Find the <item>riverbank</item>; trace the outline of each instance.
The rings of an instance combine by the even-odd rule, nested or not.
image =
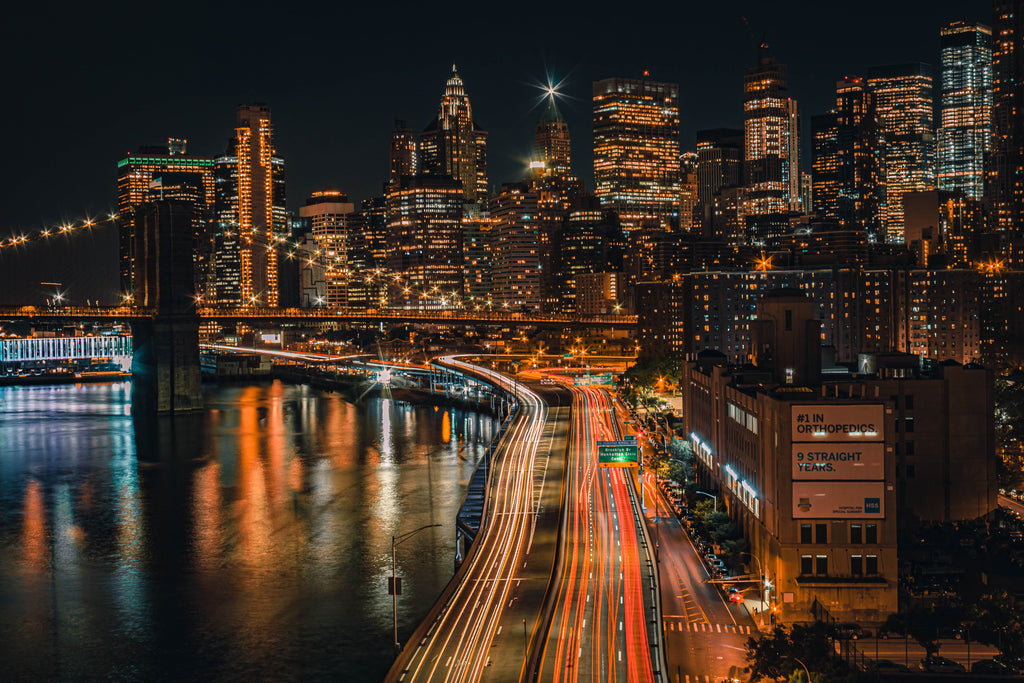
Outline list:
[[[70,373],[59,373],[39,375],[0,376],[0,386],[28,386],[61,385],[113,382],[120,382],[131,379],[131,373],[111,372],[81,375]]]

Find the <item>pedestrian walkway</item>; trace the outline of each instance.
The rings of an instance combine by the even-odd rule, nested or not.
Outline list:
[[[680,631],[713,633],[735,633],[741,635],[752,635],[757,633],[757,629],[751,629],[749,625],[717,624],[713,624],[705,622],[688,622],[677,619],[665,619],[664,622],[666,631]]]

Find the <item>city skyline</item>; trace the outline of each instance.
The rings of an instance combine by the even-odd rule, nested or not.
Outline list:
[[[627,36],[599,55],[596,42],[571,29],[594,24],[599,11],[551,18],[566,29],[565,39],[534,49],[536,29],[524,31],[517,61],[495,55],[509,44],[517,23],[487,28],[480,24],[457,49],[440,49],[415,61],[400,48],[376,61],[361,52],[337,73],[338,96],[301,85],[329,67],[306,46],[284,51],[279,60],[265,65],[265,77],[246,72],[235,79],[189,82],[120,99],[104,98],[93,92],[76,92],[84,103],[82,125],[91,133],[70,139],[27,134],[12,140],[6,185],[19,200],[8,204],[0,234],[104,211],[116,205],[114,161],[144,145],[162,144],[168,137],[187,137],[189,154],[219,155],[231,131],[232,112],[241,103],[266,102],[275,112],[275,146],[287,161],[289,209],[295,211],[311,192],[329,186],[346,193],[355,202],[378,195],[388,172],[388,141],[395,118],[405,119],[415,133],[428,126],[454,60],[474,104],[474,115],[489,132],[490,189],[525,178],[536,124],[543,113],[541,86],[548,73],[569,97],[558,105],[572,133],[572,154],[576,174],[593,190],[589,91],[593,81],[613,77],[638,78],[649,66],[651,79],[680,84],[681,150],[695,151],[695,130],[741,124],[743,72],[756,62],[756,48],[740,18],[746,16],[759,41],[763,33],[776,60],[787,65],[790,95],[800,100],[803,120],[803,168],[809,168],[807,118],[831,107],[835,81],[848,73],[864,73],[870,65],[919,59],[938,66],[940,28],[952,20],[991,22],[991,4],[979,2],[966,5],[943,2],[925,18],[894,22],[902,27],[898,41],[887,27],[865,21],[874,13],[865,9],[863,22],[834,15],[835,34],[827,41],[801,23],[780,22],[752,5],[726,11],[693,9],[677,31],[652,27],[652,34],[684,36],[696,42],[669,41],[673,48]],[[8,129],[30,130],[45,127],[60,110],[58,103],[81,88],[60,80],[79,69],[94,67],[110,56],[99,50],[82,56],[81,64],[60,63],[60,79],[40,81],[56,67],[49,59],[9,78],[24,96],[25,105],[9,116]],[[76,262],[83,248],[101,263],[116,262],[116,238],[99,232],[75,249],[49,248],[45,256],[25,253],[13,270],[35,271],[55,259],[94,296],[117,288],[112,279]],[[51,26],[52,36],[74,43],[82,38],[68,15]],[[199,33],[207,37],[225,22],[213,12]],[[175,68],[189,71],[190,55],[175,57]],[[684,26],[701,23],[708,29],[689,33]],[[828,14],[817,14],[820,25],[829,25]],[[824,46],[843,45],[841,49],[822,54]],[[222,63],[229,69],[233,58],[221,53]],[[171,75],[160,68],[151,78]],[[347,45],[337,59],[357,48]],[[484,40],[488,30],[497,32],[491,41]],[[717,60],[708,68],[706,54]],[[48,173],[56,180],[39,182]],[[346,93],[367,93],[364,99]],[[886,9],[895,18],[901,11]]]

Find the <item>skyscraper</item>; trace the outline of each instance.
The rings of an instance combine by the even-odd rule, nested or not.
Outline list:
[[[886,182],[886,195],[883,224],[887,242],[903,243],[903,219],[902,196],[906,192],[933,189],[935,177],[935,156],[933,126],[932,80],[930,66],[922,63],[905,64],[874,67],[869,70],[868,85],[875,97],[876,115],[884,143],[883,163]]]
[[[134,271],[134,241],[133,225],[135,208],[150,199],[150,184],[153,179],[169,173],[182,174],[194,174],[204,191],[201,206],[196,212],[196,218],[206,219],[214,204],[214,160],[209,157],[186,154],[186,139],[170,138],[167,146],[142,147],[134,154],[129,153],[117,163],[118,177],[119,268],[121,292],[123,296],[131,296],[133,291]]]
[[[987,172],[987,196],[995,228],[1018,239],[1024,231],[1024,184],[1021,180],[1024,175],[1024,123],[1020,114],[1024,109],[1024,0],[994,0],[993,5],[993,133],[990,160]]]
[[[884,193],[884,184],[880,164],[881,149],[875,118],[874,98],[862,77],[846,77],[836,83],[836,106],[832,112],[812,118],[813,159],[813,210],[820,216],[835,220],[845,227],[862,227],[872,234],[878,235],[880,231],[879,209]]]
[[[570,138],[568,126],[565,121],[561,119],[555,107],[553,98],[549,98],[544,114],[536,127],[534,143],[533,161],[544,162],[544,174],[559,177],[568,177],[572,175],[571,166],[571,157]]]
[[[743,130],[719,128],[697,131],[697,151],[698,201],[701,207],[703,219],[703,231],[706,236],[710,236],[714,198],[723,188],[736,187],[742,185],[743,151]]]
[[[618,213],[624,230],[629,231],[648,224],[666,227],[678,223],[680,194],[679,162],[680,158],[679,129],[678,85],[641,79],[610,78],[593,83],[594,174],[595,192],[603,207],[613,209]]]
[[[389,154],[389,184],[394,184],[403,176],[417,174],[416,140],[413,131],[407,127],[406,122],[402,120],[396,120],[392,133]]]
[[[390,248],[388,266],[394,278],[391,284],[390,300],[393,307],[406,308],[456,308],[461,306],[464,288],[463,275],[462,226],[464,196],[461,181],[442,175],[404,176],[390,189],[387,202]]]
[[[991,29],[984,25],[955,22],[941,29],[940,36],[942,70],[941,83],[940,123],[937,133],[937,185],[940,190],[954,191],[959,190],[972,199],[981,199],[984,193],[984,162],[990,149],[992,112],[992,42]]]
[[[226,153],[217,159],[217,239],[215,256],[217,275],[215,286],[219,302],[274,307],[278,305],[278,276],[279,240],[287,235],[287,216],[285,204],[284,161],[275,155],[270,108],[262,104],[238,106],[235,134]],[[232,282],[236,266],[238,282]]]
[[[747,220],[762,216],[789,212],[791,203],[790,168],[796,157],[796,142],[794,132],[795,105],[791,106],[788,96],[785,65],[777,63],[768,54],[764,45],[759,50],[759,63],[747,70],[744,82],[744,171],[747,194]]]
[[[492,272],[493,300],[495,304],[510,310],[538,310],[541,304],[541,260],[538,224],[538,196],[524,183],[509,183],[503,185],[501,191],[491,198],[490,205],[492,252],[493,263]]]
[[[350,219],[355,210],[354,204],[350,203],[344,193],[329,189],[314,192],[299,210],[299,215],[310,220],[312,233],[320,256],[325,263],[326,289],[326,304],[330,306],[339,306],[344,307],[349,305],[349,283],[356,275],[350,270]]]
[[[488,181],[486,147],[487,133],[473,120],[472,109],[461,78],[453,64],[452,75],[446,83],[438,115],[419,136],[419,165],[421,172],[436,175],[447,175],[461,182],[465,200],[470,203],[486,202]]]

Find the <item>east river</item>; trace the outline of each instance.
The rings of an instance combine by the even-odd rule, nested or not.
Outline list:
[[[454,522],[469,476],[499,427],[493,416],[374,398],[356,406],[331,393],[278,383],[206,388],[204,415],[155,430],[132,421],[130,383],[0,388],[0,680],[300,680],[381,681],[393,658],[391,597],[387,593],[392,535],[438,523],[397,548],[399,575],[405,578],[399,602],[399,635],[406,638],[454,572]]]

